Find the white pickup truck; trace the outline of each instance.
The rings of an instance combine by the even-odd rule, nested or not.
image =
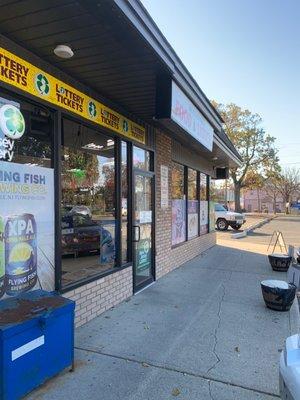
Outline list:
[[[230,211],[226,210],[225,207],[218,203],[215,204],[216,227],[219,230],[223,231],[227,230],[230,225],[234,230],[239,230],[244,223],[246,222],[245,215],[243,214]]]

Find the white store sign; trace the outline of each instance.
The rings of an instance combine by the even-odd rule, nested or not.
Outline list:
[[[161,165],[161,208],[163,209],[168,208],[169,204],[169,200],[168,181],[168,167],[163,165]]]
[[[171,115],[171,119],[192,136],[199,142],[209,150],[212,151],[213,145],[213,128],[201,113],[196,107],[176,84],[173,80],[172,82],[172,92]]]
[[[139,222],[142,223],[151,223],[152,221],[152,211],[140,211],[139,218]]]

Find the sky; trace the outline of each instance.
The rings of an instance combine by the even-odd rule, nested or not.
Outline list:
[[[141,0],[144,5],[158,26],[208,98],[224,103],[233,103],[261,115],[266,132],[276,137],[276,145],[279,150],[280,163],[283,168],[300,168],[300,0]]]

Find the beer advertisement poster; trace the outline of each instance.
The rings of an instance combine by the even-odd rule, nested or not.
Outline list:
[[[0,166],[0,197],[1,201],[0,222],[0,252],[1,296],[13,296],[29,290],[41,288],[47,290],[54,290],[54,184],[53,169],[23,164],[1,161]]]

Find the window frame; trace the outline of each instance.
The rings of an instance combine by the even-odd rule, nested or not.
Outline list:
[[[56,197],[57,218],[56,225],[56,253],[55,257],[56,263],[56,277],[55,281],[56,290],[61,293],[65,293],[89,283],[107,276],[132,266],[132,254],[127,247],[127,262],[122,265],[121,220],[122,209],[121,200],[121,148],[121,143],[124,142],[127,144],[127,171],[128,185],[130,185],[130,166],[131,158],[129,154],[132,150],[131,143],[122,137],[118,136],[80,118],[75,117],[65,112],[57,111],[57,126],[58,128],[56,138],[58,147],[56,147],[57,157],[57,175],[56,184],[58,197]],[[114,214],[115,220],[116,261],[115,266],[102,272],[96,273],[90,277],[84,278],[65,286],[62,285],[62,262],[61,239],[61,169],[62,149],[63,119],[67,119],[91,129],[95,130],[100,135],[102,134],[115,141],[114,155],[115,163],[115,210]],[[129,244],[131,228],[130,220],[128,220],[128,224],[127,239]],[[128,199],[131,195],[131,191],[128,189]],[[131,198],[129,203],[131,205]]]
[[[12,98],[12,101],[18,101],[28,103],[32,106],[42,109],[46,110],[50,113],[51,119],[52,128],[51,149],[51,164],[50,168],[55,169],[55,140],[57,113],[58,111],[47,104],[41,103],[37,101],[36,97],[32,96],[33,95],[25,96],[24,94],[20,94],[16,91],[10,90],[4,86],[0,88],[0,97],[5,96]],[[0,160],[1,161],[9,162],[10,161]]]
[[[199,171],[199,180],[198,178],[199,186],[199,227],[200,231],[199,232],[200,236],[204,236],[209,233],[210,208],[209,191],[209,180],[210,176],[207,174],[201,171]],[[200,201],[202,200],[201,197],[201,174],[205,176],[205,181],[206,186],[205,195],[205,200],[208,204],[207,205],[208,215],[207,228],[207,232],[201,234],[200,217],[200,206],[201,208]]]
[[[186,241],[189,241],[194,239],[200,236],[200,217],[199,219],[200,213],[200,207],[199,198],[200,194],[199,189],[200,189],[199,180],[199,172],[196,168],[187,167],[187,207],[187,234]],[[189,170],[196,172],[196,199],[190,201],[196,201],[197,203],[197,233],[195,236],[189,237],[189,228],[188,224],[189,208],[189,203],[190,199],[189,198]]]
[[[172,169],[174,164],[180,165],[184,170],[184,185],[185,207],[185,216],[186,220],[185,233],[185,240],[181,242],[176,244],[172,244],[172,227],[171,230],[171,249],[181,246],[190,241],[195,239],[206,235],[210,233],[210,217],[209,219],[210,211],[210,175],[198,169],[187,166],[177,161],[172,160]],[[190,238],[188,236],[188,200],[189,202],[188,195],[188,169],[196,171],[196,189],[197,197],[196,201],[198,201],[198,231],[197,235]],[[208,203],[208,232],[204,234],[201,234],[200,223],[200,193],[201,189],[200,180],[200,174],[204,174],[206,178],[206,200]],[[171,202],[173,199],[171,196]],[[172,203],[171,206],[172,209]]]
[[[42,101],[38,102],[36,97],[28,93],[24,93],[17,89],[13,90],[4,83],[2,87],[0,87],[0,96],[7,96],[15,101],[26,102],[35,107],[49,111],[51,118],[52,127],[51,150],[51,169],[53,169],[54,183],[53,192],[54,190],[54,202],[53,206],[54,214],[54,280],[54,289],[58,292],[61,278],[61,264],[57,262],[60,257],[60,252],[58,251],[60,244],[58,242],[61,220],[59,219],[60,199],[60,195],[59,197],[60,190],[57,190],[60,180],[60,176],[58,176],[60,169],[60,154],[58,151],[58,144],[61,139],[61,111]]]
[[[187,242],[188,231],[187,220],[188,216],[187,211],[187,167],[184,165],[176,161],[172,160],[171,163],[173,169],[173,165],[176,164],[182,167],[183,167],[183,175],[184,173],[183,180],[183,194],[185,202],[185,239],[181,242],[176,244],[172,244],[172,218],[171,221],[171,247],[172,249],[182,245]],[[171,216],[172,214],[172,203],[173,199],[172,192],[171,193]],[[171,171],[171,177],[172,175],[172,169]]]
[[[4,83],[0,90],[1,94],[23,102],[27,102],[41,108],[47,109],[52,115],[53,132],[52,145],[52,154],[51,167],[54,171],[54,221],[55,225],[54,230],[54,242],[55,246],[54,259],[55,264],[54,273],[54,290],[62,294],[68,292],[84,285],[120,271],[127,268],[132,267],[133,263],[132,259],[133,255],[132,250],[132,203],[133,189],[132,185],[133,165],[133,146],[139,147],[150,152],[150,171],[154,171],[155,161],[156,157],[155,150],[150,146],[132,141],[107,129],[100,127],[92,122],[78,116],[67,110],[63,110],[57,106],[52,105],[42,99],[38,99],[29,93],[25,93],[17,88],[12,89],[8,84]],[[108,270],[77,281],[67,286],[63,287],[61,283],[62,274],[61,251],[61,164],[62,148],[61,144],[62,128],[62,119],[65,118],[90,128],[111,138],[121,146],[121,142],[127,143],[127,167],[128,189],[128,221],[127,240],[128,244],[127,249],[127,262],[116,266]],[[115,213],[121,213],[121,193],[119,193],[120,202],[117,202],[117,191],[121,192],[121,176],[116,176],[116,208]],[[115,173],[119,175],[118,170],[117,163],[121,163],[121,159],[115,158]],[[153,200],[155,205],[155,174],[154,176]],[[153,257],[155,257],[155,240],[153,240]],[[120,254],[119,258],[121,261],[121,243],[117,248]],[[120,230],[120,223],[116,219],[116,225]],[[153,229],[153,235],[155,235],[155,223]],[[155,206],[153,218],[155,219]],[[155,261],[154,264],[153,262],[155,272]],[[121,154],[121,147],[119,151]]]

